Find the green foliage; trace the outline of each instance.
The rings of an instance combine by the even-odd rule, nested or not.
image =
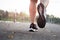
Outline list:
[[[14,21],[14,18],[16,19],[17,20],[15,21],[24,22],[29,22],[30,20],[29,21],[29,17],[25,12],[21,12],[16,14],[17,15],[16,18],[14,17],[14,16],[15,13],[2,10],[0,10],[0,20],[7,21]],[[10,15],[10,16],[9,17],[9,15]]]
[[[47,22],[55,23],[60,24],[60,18],[56,17],[55,17],[52,15],[47,15],[47,19],[46,17]]]
[[[0,10],[0,20],[3,20],[3,21],[14,21],[14,13],[13,12],[10,14],[10,12],[7,11]],[[29,16],[25,12],[20,12],[20,14],[18,14],[18,13],[16,14],[17,16],[16,16],[16,21],[19,21],[19,22],[30,22],[30,19]],[[47,22],[50,22],[50,23],[57,23],[57,24],[60,24],[60,18],[57,17],[55,17],[53,15],[47,15],[46,20],[47,20]],[[9,15],[11,15],[9,16]],[[36,19],[37,19],[37,18]]]

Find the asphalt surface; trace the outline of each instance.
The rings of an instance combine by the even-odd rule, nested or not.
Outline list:
[[[59,24],[55,24],[47,23],[46,24],[45,28],[42,29],[37,26],[38,28],[38,32],[29,32],[28,29],[29,31],[29,27],[30,23],[22,22],[14,22],[16,23],[9,21],[0,21],[0,40],[60,40],[60,25]]]

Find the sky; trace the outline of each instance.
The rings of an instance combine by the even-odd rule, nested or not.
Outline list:
[[[6,10],[11,12],[11,11],[15,12],[19,12],[18,13],[22,11],[27,13],[29,16],[29,6],[30,0],[0,0],[0,9],[7,11]],[[60,18],[60,0],[49,0],[49,5],[47,7],[47,12],[46,13],[50,15],[53,15]]]

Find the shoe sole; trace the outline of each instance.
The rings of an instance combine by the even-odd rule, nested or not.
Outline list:
[[[44,28],[46,23],[46,20],[44,16],[44,7],[43,9],[43,13],[40,13],[39,11],[41,4],[39,4],[37,8],[39,16],[37,19],[37,23],[39,28]],[[44,6],[43,3],[42,5]]]
[[[39,32],[37,31],[29,30],[29,32]]]
[[[33,29],[32,28],[28,31],[31,32],[37,32],[39,30]]]

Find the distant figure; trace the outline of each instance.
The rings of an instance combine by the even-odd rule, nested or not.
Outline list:
[[[30,30],[29,31],[35,32],[33,31],[38,31],[38,28],[37,28],[35,23],[34,23],[36,15],[36,11],[37,9],[36,5],[38,1],[39,0],[30,0],[30,3],[29,10],[31,22],[30,26]],[[41,21],[40,22],[40,18],[44,20],[44,18],[46,18],[45,14],[46,10],[47,5],[48,7],[49,0],[40,0],[40,2],[43,6],[44,7],[41,6],[39,10],[41,11],[38,11],[42,14],[38,14],[43,16],[40,16],[39,17],[39,21],[37,21],[38,26],[41,26],[39,25]],[[43,14],[44,14],[45,15],[43,15]],[[39,22],[39,23],[38,24],[38,22]]]

